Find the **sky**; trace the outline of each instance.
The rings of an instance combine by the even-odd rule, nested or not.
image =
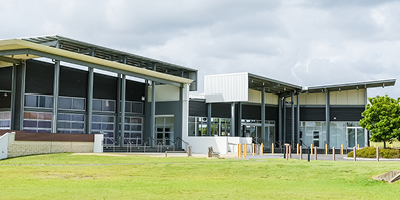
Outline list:
[[[199,82],[198,91],[203,93],[203,79],[204,75],[241,72],[248,72],[302,86],[309,86],[396,78],[400,81],[400,1],[380,0],[285,0],[281,1],[253,0],[246,1],[232,0],[72,0],[65,1],[50,0],[0,0],[0,14],[1,24],[0,39],[16,38],[49,35],[58,35],[172,63],[199,70],[198,76]],[[368,89],[368,97],[387,94],[394,98],[400,97],[400,83],[392,87]]]

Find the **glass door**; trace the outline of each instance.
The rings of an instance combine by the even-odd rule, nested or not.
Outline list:
[[[313,143],[314,147],[320,147],[320,134],[319,130],[314,130],[313,133]]]
[[[174,117],[156,117],[156,145],[173,145],[174,139]]]
[[[360,147],[364,147],[365,145],[365,141],[366,137],[365,136],[365,132],[363,128],[359,127],[350,127],[348,128],[347,129],[346,137],[347,147],[349,148],[358,147],[358,143],[360,146]]]

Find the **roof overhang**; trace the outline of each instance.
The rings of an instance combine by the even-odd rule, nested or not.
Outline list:
[[[27,59],[42,57],[58,60],[75,64],[123,74],[139,78],[141,78],[157,82],[182,87],[182,84],[189,84],[193,82],[191,79],[180,77],[151,70],[117,62],[70,51],[53,47],[17,39],[12,39],[8,40],[4,40],[0,41],[0,67],[9,66],[12,64],[18,64],[18,62],[23,62]]]
[[[306,87],[303,90],[303,92],[313,93],[317,93],[329,91],[339,91],[350,90],[363,89],[379,87],[394,86],[396,81],[396,79],[392,78],[394,79],[377,80],[371,81],[358,82],[348,83],[339,84],[323,85],[318,86]]]
[[[289,96],[294,93],[299,93],[302,91],[302,87],[300,86],[284,82],[260,76],[254,74],[248,73],[248,79],[249,83],[248,85],[249,89],[257,90],[261,92],[264,87],[266,93],[273,93],[281,97],[284,97]]]

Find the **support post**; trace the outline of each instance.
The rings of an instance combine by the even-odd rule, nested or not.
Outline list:
[[[88,81],[87,96],[87,100],[86,105],[87,105],[86,109],[87,111],[86,128],[86,132],[87,134],[91,134],[92,132],[92,121],[93,103],[93,91],[94,73],[94,69],[91,67],[89,67],[88,70]]]
[[[231,133],[231,136],[234,137],[235,135],[235,102],[232,102],[231,105],[231,131],[230,129]]]
[[[12,77],[11,94],[11,123],[10,128],[11,130],[15,130],[15,114],[16,110],[15,105],[16,99],[16,95],[17,77],[17,73],[16,71],[17,69],[15,64],[13,64],[12,69]]]
[[[157,144],[154,143],[155,133],[155,106],[156,108],[155,101],[156,101],[155,97],[156,89],[156,85],[155,81],[152,81],[152,95],[151,108],[151,112],[150,127],[151,131],[150,131],[152,139],[153,146]],[[156,71],[156,64],[153,65],[153,70]]]
[[[325,107],[326,113],[326,130],[327,136],[326,136],[328,148],[330,145],[330,94],[328,90],[326,90],[326,109]]]
[[[278,122],[279,130],[278,139],[279,147],[282,148],[282,144],[281,146],[282,140],[282,129],[283,131],[282,122],[282,100],[279,96],[278,101],[278,115],[279,119]]]
[[[265,88],[262,88],[261,97],[261,137],[264,137],[265,135]]]
[[[243,137],[243,133],[242,135],[243,132],[241,123],[242,119],[242,102],[239,102],[239,109],[238,124],[237,123],[238,130],[237,128],[238,132],[236,134],[237,137]]]
[[[21,65],[21,82],[19,98],[20,98],[19,113],[19,118],[18,123],[19,121],[18,127],[15,127],[19,130],[23,130],[24,111],[25,99],[26,78],[26,62],[23,62]]]
[[[294,102],[294,92],[292,92],[291,99],[291,145],[293,149],[295,142],[295,119]]]
[[[211,136],[211,113],[212,115],[211,111],[212,113],[211,109],[212,107],[211,103],[208,103],[207,108],[208,108],[207,117],[207,136]]]
[[[59,88],[60,70],[60,61],[56,60],[55,63],[54,69],[54,73],[53,92],[53,108],[52,125],[52,133],[57,133],[58,106]]]
[[[121,96],[120,103],[121,101],[120,105],[121,123],[121,132],[120,130],[121,138],[121,143],[120,141],[121,146],[122,146],[126,145],[124,144],[125,138],[124,139],[125,125],[125,108],[126,90],[126,75],[124,74],[122,75],[121,84]],[[128,143],[127,145],[129,145]]]
[[[296,97],[297,103],[297,142],[300,143],[300,104],[299,97],[299,93],[298,91]]]
[[[283,104],[283,119],[284,117],[283,122],[283,143],[286,143],[286,130],[287,132],[286,127],[287,122],[286,109],[286,97],[284,97]]]

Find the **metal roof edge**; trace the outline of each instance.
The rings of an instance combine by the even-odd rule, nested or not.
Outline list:
[[[301,90],[302,88],[302,86],[296,85],[289,83],[281,81],[280,81],[273,79],[257,75],[250,73],[248,73],[249,77],[255,77],[253,78],[263,79],[267,81],[278,83],[284,85],[285,85]]]
[[[318,90],[322,89],[337,88],[347,87],[356,86],[363,86],[363,88],[367,88],[380,87],[378,86],[371,86],[374,84],[382,84],[382,86],[394,86],[396,81],[396,78],[391,78],[389,79],[384,79],[367,81],[353,82],[337,84],[318,85],[316,86],[308,86],[303,88],[303,91]],[[387,85],[383,85],[386,83],[391,83]]]

